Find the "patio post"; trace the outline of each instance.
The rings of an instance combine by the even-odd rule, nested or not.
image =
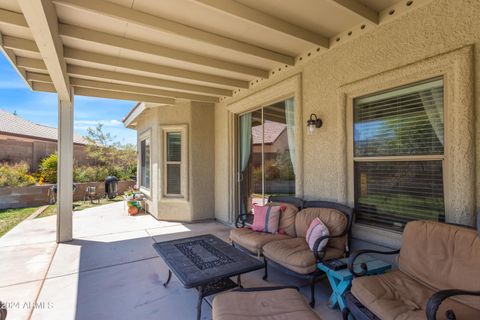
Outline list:
[[[74,124],[73,119],[74,110],[73,97],[73,92],[70,100],[62,100],[59,97],[58,106],[58,154],[57,177],[57,243],[66,242],[72,240],[72,219],[73,197],[73,129]]]

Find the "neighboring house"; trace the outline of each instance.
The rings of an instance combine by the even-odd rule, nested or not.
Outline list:
[[[41,160],[57,150],[57,129],[52,127],[37,124],[6,111],[0,109],[0,162],[16,163],[22,161],[28,163],[31,171],[36,171]],[[74,159],[80,163],[84,163],[86,159],[85,151],[85,147],[87,143],[86,139],[77,134],[74,134]]]
[[[252,127],[252,141],[253,147],[252,152],[254,156],[262,153],[262,134],[264,135],[263,140],[263,152],[266,159],[274,159],[276,155],[285,151],[288,147],[288,141],[287,128],[286,124],[275,122],[270,121],[266,121],[264,125],[260,125]]]

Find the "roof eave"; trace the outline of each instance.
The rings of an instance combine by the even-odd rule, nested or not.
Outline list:
[[[125,127],[129,128],[133,128],[135,125],[134,121],[141,114],[145,111],[147,107],[146,106],[144,102],[138,102],[122,120],[122,123],[123,121]]]

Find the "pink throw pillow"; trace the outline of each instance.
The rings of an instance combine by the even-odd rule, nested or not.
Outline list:
[[[317,217],[311,223],[307,231],[306,236],[306,240],[311,250],[313,251],[315,242],[321,237],[329,235],[329,231],[325,224]],[[317,251],[321,251],[325,248],[326,244],[327,246],[328,238],[321,241],[319,246]]]
[[[260,206],[253,204],[253,211],[254,215],[253,224],[250,228],[254,231],[270,233],[277,233],[279,224],[280,216],[282,210],[280,206]]]

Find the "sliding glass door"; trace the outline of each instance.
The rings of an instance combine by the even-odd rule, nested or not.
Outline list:
[[[250,213],[253,204],[263,205],[271,195],[295,195],[295,132],[294,109],[294,100],[292,98],[239,116],[239,160],[239,207],[240,213]]]

